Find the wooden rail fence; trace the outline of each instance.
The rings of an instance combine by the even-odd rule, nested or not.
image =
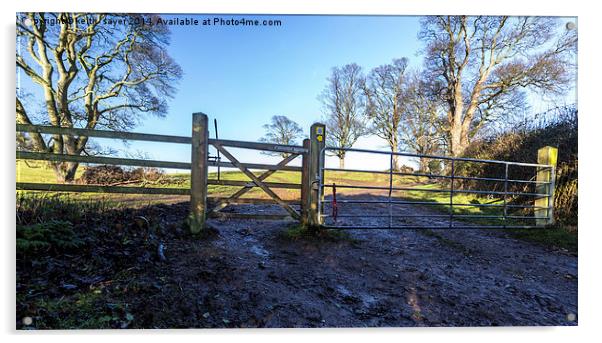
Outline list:
[[[342,149],[325,147],[326,127],[318,122],[311,126],[309,139],[304,140],[302,146],[231,140],[209,138],[208,119],[204,113],[193,113],[192,118],[192,133],[190,137],[151,134],[23,124],[16,124],[17,132],[36,132],[41,134],[78,136],[184,144],[191,145],[191,162],[176,162],[113,157],[58,154],[47,152],[16,151],[17,159],[133,166],[190,170],[190,188],[170,188],[17,182],[16,190],[142,194],[191,195],[189,221],[191,233],[198,233],[203,229],[207,217],[269,219],[293,218],[308,226],[332,228],[361,228],[356,225],[348,226],[326,225],[323,219],[333,217],[324,213],[324,204],[332,204],[334,200],[324,199],[324,188],[336,186],[324,182],[325,171],[333,172],[340,171],[390,175],[389,187],[369,185],[341,185],[337,187],[378,190],[388,190],[389,221],[388,228],[394,228],[392,204],[421,205],[435,205],[440,203],[432,202],[392,201],[392,191],[449,192],[449,228],[461,227],[453,224],[454,218],[475,217],[467,215],[454,215],[453,206],[502,206],[504,210],[502,227],[506,227],[506,220],[516,218],[507,214],[507,208],[519,207],[535,209],[533,216],[526,218],[535,220],[535,226],[520,226],[524,228],[547,226],[554,223],[553,214],[554,181],[557,150],[551,146],[540,149],[537,164],[502,161],[481,160],[446,156],[433,156],[404,153],[394,154],[409,157],[424,157],[451,162],[451,175],[427,175],[431,177],[451,179],[451,189],[437,189],[393,187],[393,174],[418,176],[426,174],[393,172],[393,153],[349,148],[347,151],[390,155],[391,165],[388,171],[325,168],[325,150]],[[483,177],[456,175],[453,164],[457,161],[505,165],[505,177]],[[287,155],[278,164],[245,163],[240,161],[229,148],[240,148],[283,153]],[[224,208],[231,204],[276,204],[285,210],[287,214],[251,214],[223,212]],[[518,195],[507,188],[510,182],[536,184],[536,193],[519,193],[523,196],[534,196],[533,204],[523,205],[507,204],[507,197]],[[481,180],[495,182],[504,182],[504,191],[454,189],[454,179]],[[503,205],[467,204],[454,203],[454,195],[462,193],[503,196]],[[239,169],[249,181],[214,179],[209,179],[208,167],[224,167]],[[536,168],[536,180],[513,180],[508,177],[508,166]],[[271,182],[265,181],[279,170],[301,173],[301,183]],[[231,196],[209,196],[208,185],[239,187]],[[273,189],[287,189],[300,190],[300,198],[292,200],[282,199]],[[269,198],[242,198],[255,187],[261,189]],[[209,146],[213,146],[227,161],[209,157]],[[367,203],[384,202],[378,200],[339,200],[340,203]],[[301,167],[288,165],[298,157],[302,158]],[[421,215],[423,217],[440,217],[445,215]],[[338,217],[353,217],[357,214],[345,214]],[[492,217],[480,214],[479,219]],[[402,215],[402,217],[412,217],[416,215]],[[210,209],[209,202],[215,204]],[[299,211],[293,206],[299,205]],[[402,226],[409,229],[414,226]]]
[[[184,144],[191,145],[191,162],[178,162],[98,156],[58,154],[48,152],[16,151],[16,159],[58,162],[70,162],[190,170],[190,188],[129,187],[123,186],[90,185],[20,182],[16,183],[16,190],[139,194],[191,195],[191,207],[189,221],[191,232],[198,233],[204,227],[206,218],[210,216],[236,218],[275,219],[290,217],[306,223],[318,222],[316,217],[312,220],[309,216],[313,213],[317,216],[317,194],[310,194],[310,190],[316,182],[317,173],[309,175],[311,154],[318,156],[321,146],[316,144],[313,148],[309,140],[305,140],[303,146],[288,145],[209,138],[208,120],[204,113],[193,113],[191,137],[115,131],[22,124],[16,124],[16,132],[25,132],[56,135],[69,135],[102,138]],[[290,154],[277,164],[245,163],[238,160],[228,148],[240,148],[285,153]],[[288,215],[244,214],[227,213],[219,211],[230,204],[277,204],[287,211]],[[238,168],[250,181],[208,179],[208,167]],[[267,178],[279,170],[298,172],[302,173],[301,183],[265,182]],[[228,197],[208,196],[208,185],[236,186],[241,188]],[[301,190],[301,199],[291,200],[281,199],[272,189],[290,189]],[[269,199],[241,198],[256,186],[268,195]],[[228,161],[210,160],[208,150],[210,145],[214,146]],[[301,167],[287,165],[300,155],[303,160]],[[208,200],[216,205],[208,211]],[[291,205],[300,205],[300,211],[295,210]],[[262,174],[256,174],[256,170],[262,170]],[[323,147],[323,134],[320,141]]]

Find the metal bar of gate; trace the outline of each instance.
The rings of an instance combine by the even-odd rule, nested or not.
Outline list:
[[[446,206],[450,206],[447,204],[438,202],[416,201],[395,201],[391,201],[392,204],[407,205],[421,205]],[[337,199],[337,203],[361,204],[365,203],[380,204],[387,204],[390,202],[387,200],[353,200]],[[482,204],[460,203],[454,203],[454,207],[499,207],[503,208],[505,206],[502,204]],[[509,208],[541,209],[548,209],[549,207],[545,206],[523,205],[511,204],[507,204],[506,207]],[[324,199],[323,202],[326,203],[331,203],[333,200]]]
[[[340,148],[326,147],[322,150],[343,150],[349,152],[358,152],[378,154],[393,154],[398,156],[402,156],[420,158],[447,160],[482,163],[503,164],[509,163],[513,165],[529,167],[550,168],[554,168],[550,165],[530,163],[516,162],[495,160],[491,160],[470,158],[457,157],[445,156],[439,156],[423,154],[418,154],[402,152],[392,152],[372,150],[365,149],[349,148]]]
[[[376,225],[372,226],[354,225],[350,226],[322,225],[326,228],[339,229],[384,229],[451,228],[455,229],[474,228],[540,228],[536,225],[509,225],[508,219],[532,220],[537,218],[533,216],[508,215],[508,208],[521,209],[547,209],[549,213],[552,206],[545,206],[512,204],[508,204],[508,196],[517,196],[550,197],[551,192],[541,193],[519,192],[512,192],[508,191],[510,183],[549,184],[553,182],[528,180],[514,180],[509,178],[508,170],[510,165],[551,169],[554,174],[554,166],[548,165],[503,161],[425,155],[406,153],[398,153],[360,149],[346,149],[325,147],[322,151],[329,150],[341,150],[364,153],[385,154],[390,154],[390,167],[388,172],[337,168],[327,168],[322,164],[319,169],[319,177],[318,186],[322,193],[324,187],[334,187],[325,183],[325,171],[340,171],[379,174],[389,174],[389,187],[345,185],[337,184],[338,188],[378,190],[387,190],[388,194],[386,200],[351,200],[339,199],[336,203],[363,204],[388,204],[388,215],[372,215],[368,214],[356,215],[341,214],[336,217],[352,217],[390,218],[387,226]],[[443,203],[424,201],[397,201],[393,200],[392,192],[397,190],[415,192],[449,192],[449,213],[445,215],[431,215],[427,214],[415,215],[393,215],[393,204],[410,205],[428,205],[447,206]],[[393,164],[394,156],[419,157],[451,161],[451,175],[440,175],[413,173],[393,172]],[[500,164],[504,165],[504,178],[499,178],[472,177],[456,175],[456,161]],[[442,189],[393,187],[393,175],[404,175],[438,177],[450,179],[450,189]],[[495,181],[504,183],[504,192],[495,191],[456,189],[455,179],[466,180]],[[448,226],[420,225],[393,226],[393,218],[403,218],[405,217],[449,217],[449,222]],[[501,205],[492,203],[480,204],[454,203],[454,196],[459,193],[503,196]],[[479,215],[463,214],[455,215],[454,206],[477,207],[500,207],[504,210],[502,215]],[[479,218],[498,219],[502,221],[503,225],[454,225],[454,218]],[[332,216],[324,214],[324,204],[333,202],[320,197],[318,206],[320,218],[327,218]]]
[[[389,184],[389,192],[388,196],[389,206],[389,227],[393,227],[393,222],[392,203],[391,205],[392,197],[393,176],[393,163],[394,159],[393,157],[393,153],[390,154]]]
[[[449,228],[453,228],[453,222],[454,210],[453,206],[454,186],[455,165],[455,159],[451,159],[451,182],[450,199],[449,212],[450,210],[449,216],[450,214],[449,223]]]
[[[509,166],[506,162],[505,167],[504,187],[503,206],[503,221],[505,227],[507,224],[507,203],[508,183],[508,174]]]
[[[424,192],[443,193],[447,193],[452,191],[449,189],[441,189],[419,188],[393,187],[392,186],[392,190],[397,191],[407,191]],[[455,189],[454,193],[474,194],[493,195],[504,195],[504,192],[496,191],[467,190],[460,189]],[[337,184],[336,188],[361,189],[384,190],[389,190],[389,187],[377,186],[369,186],[349,185],[345,185]],[[515,192],[508,192],[507,195],[521,196],[548,197],[550,193],[537,193]],[[332,188],[332,184],[321,184],[322,187],[327,187]]]
[[[391,173],[388,171],[376,171],[370,170],[338,168],[329,167],[323,169],[326,171],[337,171],[353,173],[385,174],[386,175]],[[450,179],[452,176],[438,174],[416,173],[397,172],[393,172],[394,175],[404,176],[408,176],[436,178]],[[454,175],[454,178],[460,180],[490,181],[495,182],[503,182],[506,180],[502,178],[471,177],[467,176]],[[511,183],[549,184],[552,182],[546,181],[527,180],[513,179],[509,179],[508,182]],[[508,164],[512,164],[511,162],[507,162]]]

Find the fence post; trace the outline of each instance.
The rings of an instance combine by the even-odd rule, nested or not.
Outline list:
[[[309,181],[310,179],[310,155],[309,151],[310,147],[310,139],[303,139],[303,146],[306,150],[306,152],[302,154],[302,175],[301,182],[302,186],[301,191],[301,224],[306,227],[309,223],[309,209],[311,204],[310,199],[311,185]]]
[[[191,165],[191,212],[189,218],[190,230],[192,234],[197,234],[204,228],[207,208],[206,206],[207,194],[208,166],[207,160],[208,158],[208,120],[207,115],[200,113],[193,113],[192,128]]]
[[[555,179],[555,171],[557,163],[558,148],[549,146],[538,149],[538,158],[537,163],[551,166],[554,168],[538,168],[536,181],[545,183],[536,183],[536,193],[543,194],[547,194],[548,196],[536,198],[534,206],[546,208],[536,208],[534,212],[537,226],[542,226],[554,224],[554,215],[553,211],[554,201]]]
[[[321,170],[324,165],[324,153],[323,149],[325,146],[325,125],[320,123],[315,123],[311,126],[310,133],[309,164],[309,174],[308,187],[310,188],[309,197],[309,205],[308,222],[309,226],[316,227],[320,226],[322,223],[322,219],[319,215],[318,203],[323,194],[319,185],[321,181]]]

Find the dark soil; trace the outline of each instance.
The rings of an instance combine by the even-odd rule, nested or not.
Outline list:
[[[64,328],[205,328],[228,327],[341,327],[577,325],[577,257],[566,252],[515,239],[500,231],[471,230],[356,230],[343,234],[329,234],[316,237],[295,234],[294,221],[210,220],[211,233],[200,239],[190,236],[182,223],[188,212],[188,203],[109,213],[75,228],[86,243],[85,247],[70,253],[48,252],[31,256],[17,255],[17,328],[59,329]],[[248,205],[239,209],[244,212],[270,211],[273,207]],[[416,218],[416,223],[425,224],[425,218]],[[424,210],[412,208],[414,214]]]

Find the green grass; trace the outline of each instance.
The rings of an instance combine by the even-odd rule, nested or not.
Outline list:
[[[120,194],[35,192],[44,196],[74,202],[89,202],[95,206],[100,203],[103,208],[130,206],[140,206],[159,203],[187,201],[187,196],[179,196]],[[515,237],[550,246],[556,246],[575,252],[577,251],[577,232],[560,226],[555,226],[546,229],[506,230]],[[375,185],[388,186],[389,174],[375,174],[352,172],[338,172],[326,171],[325,182],[340,185]],[[56,183],[53,171],[43,162],[31,162],[17,161],[17,182],[27,182]],[[424,207],[444,213],[449,213],[449,193],[415,190],[417,191],[396,191],[393,196],[409,200],[433,202],[437,204]],[[410,176],[394,176],[393,186],[420,189],[445,189],[447,186],[426,177]],[[161,183],[145,185],[149,187],[174,188],[190,188],[190,173],[178,173],[176,174],[166,174]],[[503,208],[483,207],[455,206],[453,214],[478,215],[503,215]],[[488,204],[503,204],[503,199],[479,197],[473,194],[454,194],[454,204],[467,204],[471,203]],[[269,182],[300,183],[302,174],[291,171],[278,171],[265,180]],[[208,185],[208,196],[226,197],[237,191],[241,187],[216,185]],[[219,178],[223,180],[250,181],[248,177],[239,171],[222,171]],[[284,199],[300,199],[300,190],[276,189],[275,192]],[[503,221],[492,219],[464,218],[463,220],[470,223],[488,225],[503,225]],[[254,188],[242,197],[249,198],[266,198],[268,197],[260,188]],[[508,220],[507,225],[529,224],[529,222],[517,220]],[[217,179],[217,173],[210,173],[209,179]],[[83,168],[79,168],[77,178],[83,173]],[[290,232],[291,237],[301,233]],[[24,191],[19,194],[28,194],[35,193]],[[343,193],[349,190],[339,189],[338,191]],[[127,186],[145,186],[136,184]],[[259,176],[262,172],[254,172]],[[520,213],[509,212],[510,215]]]
[[[517,238],[530,241],[547,246],[552,246],[564,249],[574,253],[578,253],[578,235],[576,231],[572,231],[566,227],[559,225],[554,225],[550,227],[540,229],[518,230],[520,229],[507,230],[511,235]]]
[[[55,183],[56,179],[55,175],[52,169],[46,163],[38,161],[34,161],[16,160],[16,178],[17,182],[46,183]],[[76,178],[79,178],[83,172],[83,168],[78,168],[76,174]]]

